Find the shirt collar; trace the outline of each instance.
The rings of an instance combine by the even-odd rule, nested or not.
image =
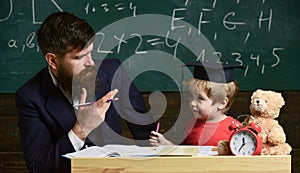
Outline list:
[[[57,81],[50,68],[50,66],[48,66],[48,69],[52,80],[55,86],[57,86],[58,82],[57,84]]]
[[[71,104],[73,103],[73,100],[71,94],[69,94],[60,86],[62,85],[59,85],[57,80],[53,73],[52,72],[50,68],[50,66],[48,66],[48,69],[52,80],[55,86],[59,88],[61,91]]]

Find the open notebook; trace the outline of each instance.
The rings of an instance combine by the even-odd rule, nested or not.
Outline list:
[[[200,156],[217,155],[217,152],[215,151],[213,146],[175,146],[163,145],[156,148],[150,147],[141,147],[134,145],[106,145],[102,147],[96,146],[89,147],[85,149],[76,152],[70,153],[63,155],[64,157],[69,158],[85,158],[108,157],[151,157],[174,156],[193,157]]]
[[[158,152],[154,149],[149,148],[145,147],[141,147],[134,145],[106,145],[102,147],[96,146],[92,146],[76,152],[70,153],[63,155],[64,157],[71,158],[81,158],[86,157],[90,158],[97,157],[146,157],[155,156]]]

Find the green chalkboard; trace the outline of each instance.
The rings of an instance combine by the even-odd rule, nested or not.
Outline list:
[[[35,33],[42,22],[50,13],[61,11],[69,11],[87,20],[93,27],[97,33],[95,43],[94,58],[108,58],[115,57],[121,60],[136,84],[141,91],[178,91],[180,86],[181,70],[181,63],[195,60],[242,64],[247,69],[236,71],[236,78],[239,83],[240,90],[249,91],[257,88],[279,90],[300,90],[300,80],[298,76],[300,71],[300,41],[299,37],[300,25],[300,1],[296,0],[153,0],[82,0],[78,1],[72,0],[33,0],[29,1],[1,0],[0,21],[1,34],[0,39],[0,49],[1,53],[0,66],[0,93],[13,93],[42,68],[46,65],[45,61],[38,47]]]

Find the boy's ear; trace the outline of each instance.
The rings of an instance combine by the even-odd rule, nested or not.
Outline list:
[[[217,107],[221,110],[224,109],[227,105],[229,100],[228,99],[227,97],[221,101],[220,102],[219,106]]]
[[[49,52],[47,54],[46,52],[45,58],[49,66],[53,69],[57,69],[58,63],[58,59],[57,61],[58,57],[54,54]]]

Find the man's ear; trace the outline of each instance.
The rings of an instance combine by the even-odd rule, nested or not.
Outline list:
[[[57,69],[58,67],[58,58],[55,54],[51,53],[46,53],[45,57],[48,64],[52,69]]]

